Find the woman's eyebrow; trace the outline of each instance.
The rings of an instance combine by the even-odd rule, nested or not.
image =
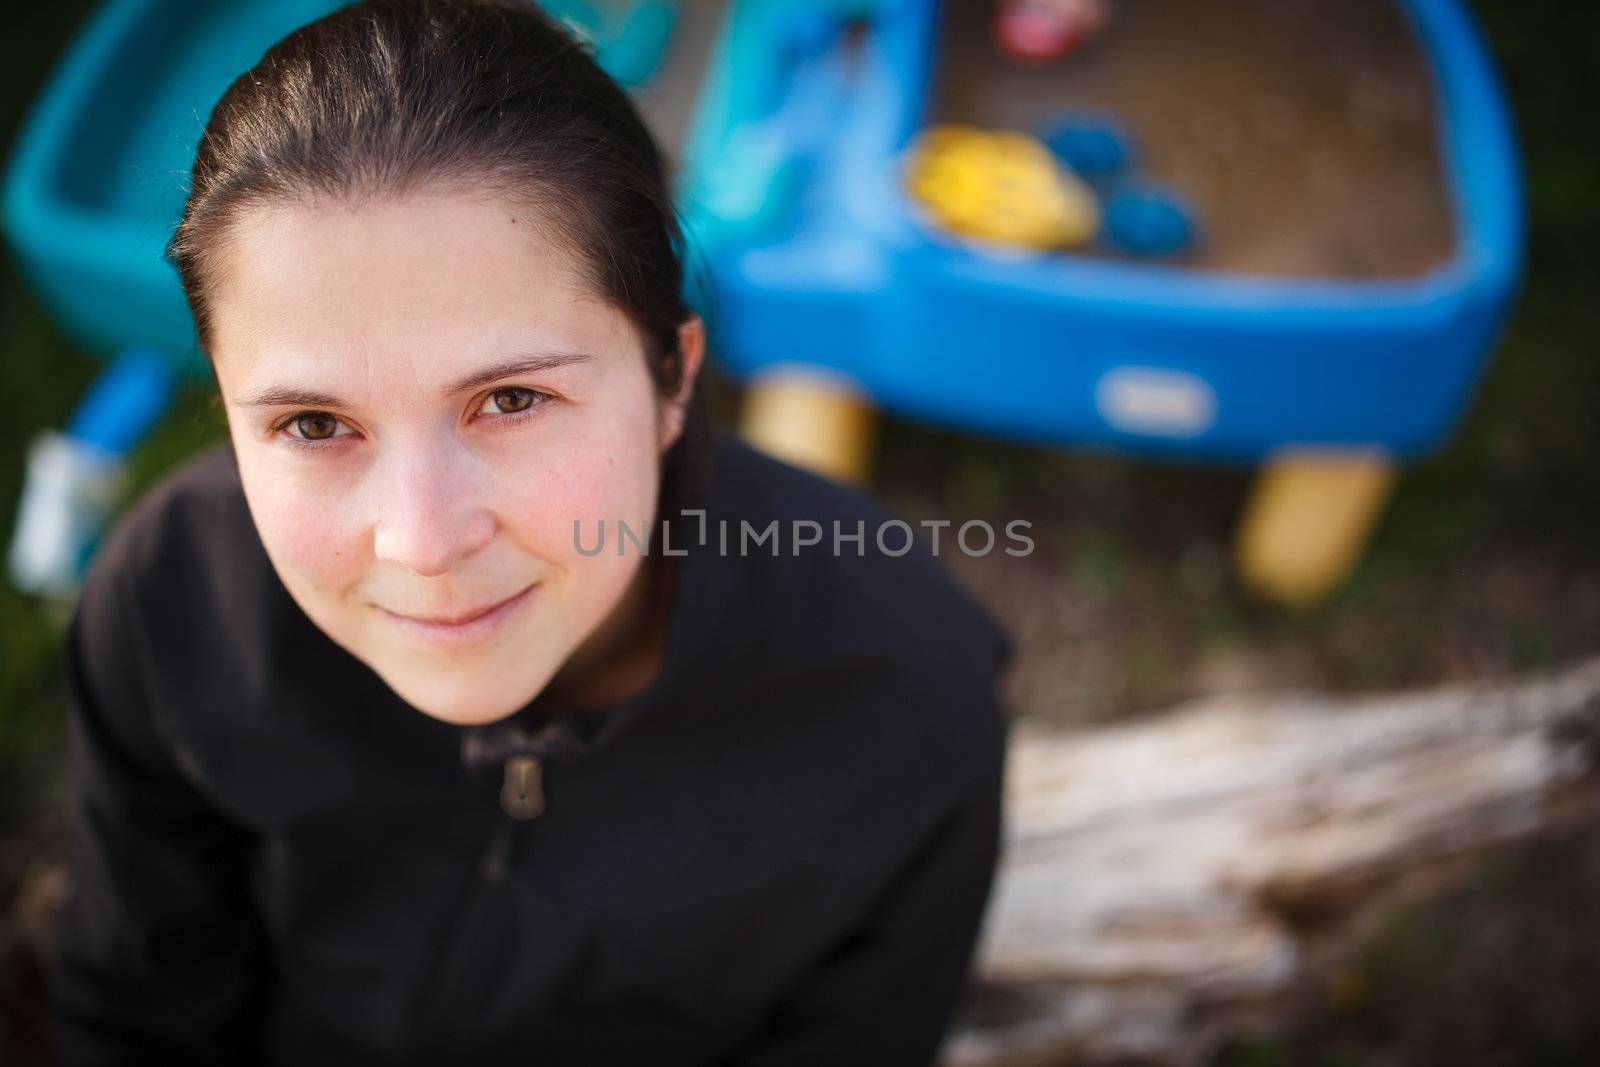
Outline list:
[[[544,372],[561,367],[589,362],[595,357],[588,353],[550,353],[512,358],[479,370],[451,384],[445,391],[445,395],[452,395],[518,375]],[[339,408],[347,406],[341,399],[327,393],[289,387],[273,387],[246,394],[234,402],[239,407],[292,406]]]
[[[459,380],[446,389],[447,394],[459,393],[517,375],[539,373],[565,366],[584,363],[593,360],[594,356],[588,353],[562,352],[515,357],[483,369]]]

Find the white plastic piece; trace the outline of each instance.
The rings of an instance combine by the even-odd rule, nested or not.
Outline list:
[[[59,594],[71,592],[78,584],[80,563],[122,492],[124,475],[121,458],[94,445],[58,432],[48,431],[34,438],[28,456],[26,473],[9,560],[10,577],[16,589],[33,594]]]
[[[1133,366],[1118,366],[1101,375],[1095,390],[1096,405],[1103,418],[1112,426],[1125,432],[1179,438],[1196,436],[1211,427],[1216,418],[1217,402],[1213,388],[1203,379],[1190,373],[1160,368]]]

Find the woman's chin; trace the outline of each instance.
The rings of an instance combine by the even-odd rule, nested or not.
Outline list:
[[[546,687],[543,682],[510,690],[497,686],[486,686],[481,681],[463,680],[460,685],[440,678],[420,679],[393,679],[385,677],[385,681],[409,705],[429,717],[458,726],[482,726],[507,718],[532,701]]]
[[[436,706],[421,706],[409,700],[407,703],[429,717],[453,725],[466,727],[487,725],[504,719],[515,713],[522,705],[490,709],[474,707]]]

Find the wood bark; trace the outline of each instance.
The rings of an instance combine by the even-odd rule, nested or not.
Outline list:
[[[1600,818],[1600,657],[1556,672],[1513,682],[1349,699],[1304,694],[1208,698],[1144,721],[1075,735],[1015,727],[1008,769],[1005,850],[980,941],[975,985],[944,1048],[943,1067],[1053,1067],[1060,1064],[1137,1061],[1166,1064],[1202,1063],[1223,1034],[1280,1016],[1397,905],[1475,863],[1488,851],[1572,820]]]

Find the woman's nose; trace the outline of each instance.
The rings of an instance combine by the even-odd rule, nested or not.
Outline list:
[[[374,553],[379,559],[398,564],[424,577],[435,577],[446,573],[456,564],[487,544],[494,537],[494,517],[476,503],[471,483],[443,457],[413,456],[392,461],[387,477],[380,480],[374,536]]]

